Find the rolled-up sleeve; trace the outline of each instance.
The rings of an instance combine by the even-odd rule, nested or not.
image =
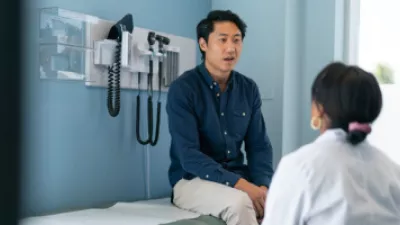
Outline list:
[[[218,163],[210,157],[200,151],[199,134],[197,121],[193,104],[192,89],[183,82],[175,82],[170,87],[168,93],[166,110],[168,115],[168,122],[173,148],[176,152],[182,167],[187,172],[202,179],[219,183],[233,187],[240,178],[240,175],[236,174],[225,169]]]
[[[250,124],[245,139],[245,149],[247,157],[248,165],[250,173],[250,177],[255,185],[260,186],[264,186],[269,187],[274,172],[273,167],[273,151],[271,143],[268,136],[264,119],[262,114],[261,107],[262,103],[259,91],[256,85],[254,84],[253,92],[254,100],[252,114]]]

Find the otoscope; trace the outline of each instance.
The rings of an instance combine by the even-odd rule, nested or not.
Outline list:
[[[158,51],[160,54],[158,66],[159,67],[158,72],[158,88],[159,90],[157,108],[157,113],[156,130],[155,139],[150,142],[151,145],[154,146],[157,144],[159,136],[160,126],[161,103],[161,87],[163,71],[163,61],[166,52],[164,48],[164,45],[169,45],[170,41],[170,39],[164,36],[158,35],[157,34],[155,38],[158,42]]]
[[[140,84],[141,74],[139,71],[138,76],[138,81],[139,91],[137,96],[136,115],[136,137],[139,143],[143,145],[144,145],[148,144],[152,142],[153,124],[153,120],[152,105],[153,107],[152,99],[153,89],[152,85],[153,75],[153,65],[154,51],[153,44],[154,46],[156,40],[156,36],[154,32],[150,31],[148,34],[147,40],[149,45],[149,50],[151,54],[149,58],[149,70],[147,83],[148,101],[147,111],[148,127],[148,138],[147,140],[143,140],[140,136]]]

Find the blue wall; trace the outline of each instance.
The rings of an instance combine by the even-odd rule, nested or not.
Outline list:
[[[299,59],[302,66],[300,71],[301,81],[300,85],[301,89],[299,94],[301,105],[297,108],[299,113],[299,125],[300,129],[298,134],[300,139],[300,143],[306,143],[312,141],[317,134],[311,131],[310,124],[310,90],[312,81],[321,68],[333,60],[344,60],[344,18],[345,2],[350,2],[345,0],[328,0],[324,1],[316,0],[306,0],[302,20],[303,20],[302,35],[303,39],[301,43],[303,48]]]
[[[23,144],[24,152],[24,160],[22,216],[29,216],[75,209],[99,206],[117,201],[130,201],[169,196],[170,190],[167,175],[169,160],[168,154],[170,138],[168,132],[166,113],[163,107],[159,145],[152,147],[143,147],[136,142],[135,133],[135,102],[137,91],[122,91],[121,112],[117,118],[110,118],[106,108],[106,89],[87,89],[82,82],[55,82],[39,80],[38,66],[36,61],[38,49],[38,21],[36,12],[39,7],[59,7],[84,13],[110,20],[118,20],[127,13],[133,13],[135,25],[142,27],[195,39],[195,28],[198,21],[206,15],[211,8],[211,0],[176,0],[172,1],[158,0],[117,0],[87,0],[83,1],[73,0],[39,0],[30,2],[25,11],[27,16],[24,40],[26,58],[25,76]],[[165,107],[165,94],[162,100]],[[142,115],[146,115],[143,109]],[[148,183],[145,177],[149,177]],[[144,131],[144,120],[142,126]]]

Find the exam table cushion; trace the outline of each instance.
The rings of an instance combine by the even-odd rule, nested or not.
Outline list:
[[[226,223],[222,221],[222,220],[212,216],[208,216],[202,215],[200,216],[195,218],[187,219],[183,219],[169,223],[161,224],[164,225],[226,225]]]
[[[171,204],[169,198],[165,198],[163,199],[141,201],[130,203],[118,203],[109,208],[101,209],[89,209],[44,216],[26,218],[20,221],[20,225],[117,225],[158,225],[162,224],[171,225],[226,225],[222,221],[210,216],[201,216],[195,213],[179,209]]]

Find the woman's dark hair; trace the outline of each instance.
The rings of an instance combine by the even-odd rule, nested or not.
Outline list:
[[[241,32],[242,36],[242,39],[244,39],[246,32],[247,26],[243,20],[236,14],[229,10],[214,10],[210,12],[209,12],[206,18],[202,19],[198,24],[196,28],[197,34],[197,40],[201,39],[199,38],[204,38],[205,41],[208,42],[209,35],[214,31],[214,23],[217,22],[231,22],[235,24]],[[200,49],[202,55],[202,59],[203,61],[205,57],[205,53]]]
[[[378,83],[374,75],[356,66],[349,66],[339,62],[334,62],[329,64],[319,73],[315,79],[311,89],[312,99],[318,104],[322,106],[324,111],[330,119],[329,128],[340,128],[347,132],[347,139],[351,144],[356,145],[365,139],[369,132],[358,130],[349,130],[349,124],[353,122],[364,124],[371,124],[380,114],[382,106],[382,94]]]

